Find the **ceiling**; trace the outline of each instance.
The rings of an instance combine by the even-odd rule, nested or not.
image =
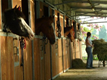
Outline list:
[[[71,11],[75,11],[75,16],[83,16],[98,17],[107,17],[107,0],[62,0],[62,3],[54,4],[55,6],[67,4],[71,9],[69,10],[63,11],[66,12]]]

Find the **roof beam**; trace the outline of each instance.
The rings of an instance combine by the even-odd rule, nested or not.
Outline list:
[[[107,21],[101,21],[103,22],[99,21],[101,22],[93,22],[81,23],[82,24],[87,24],[98,23],[107,23]]]
[[[88,7],[72,7],[71,6],[72,10],[67,10],[63,12],[65,12],[74,10],[83,9],[92,9],[90,6]],[[107,8],[102,7],[104,8],[100,7],[95,7],[95,9],[102,10],[107,10]]]
[[[96,14],[92,15],[90,15],[82,14],[84,15],[80,14],[78,15],[74,15],[77,16],[85,16],[96,17],[107,17],[107,15],[94,15]],[[73,17],[75,16],[70,16]]]
[[[77,14],[85,13],[84,14],[90,13],[101,14],[107,14],[107,13],[103,12],[91,12],[79,11],[74,12]]]
[[[65,1],[61,3],[55,4],[54,3],[55,6],[60,5],[71,3],[90,3],[87,1],[82,1],[80,0],[76,1],[78,0],[75,0],[71,1]],[[97,0],[99,1],[91,1],[91,3],[96,4],[96,3],[103,4],[107,4],[107,1],[101,1]]]
[[[65,1],[61,3],[55,4],[54,3],[55,6],[60,5],[71,3],[81,3],[85,2],[86,3],[87,2],[88,4],[88,1],[82,1],[80,0],[76,1],[78,0],[75,0],[71,1]]]

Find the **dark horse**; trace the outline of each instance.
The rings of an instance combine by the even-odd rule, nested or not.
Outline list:
[[[40,18],[35,21],[35,34],[38,35],[39,35],[40,32],[42,32],[49,40],[51,44],[54,44],[55,42],[55,38],[56,36],[55,35],[53,21],[54,23],[54,16],[49,16],[51,17],[46,17]]]
[[[24,37],[28,39],[32,39],[34,37],[34,33],[33,32],[26,22],[25,23],[25,19],[24,21],[25,17],[23,13],[21,12],[20,7],[15,6],[13,9],[8,10],[4,12],[4,27],[3,31],[9,32],[7,31],[9,31],[20,36]]]
[[[73,26],[69,27],[64,27],[64,34],[65,38],[67,36],[72,42],[74,39],[74,34],[75,34]]]

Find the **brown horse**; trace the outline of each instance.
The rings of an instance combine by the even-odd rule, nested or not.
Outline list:
[[[52,17],[51,15],[50,17],[46,17],[40,18],[35,21],[35,34],[38,35],[39,35],[40,32],[42,32],[49,40],[51,44],[54,44],[55,42],[55,35],[53,21],[54,23],[54,16]]]
[[[74,34],[75,34],[73,26],[71,27],[65,27],[64,30],[64,34],[65,38],[67,36],[72,42],[74,39]]]
[[[7,10],[4,12],[4,24],[3,31],[6,32],[11,32],[18,35],[22,37],[25,37],[27,39],[33,39],[34,38],[34,34],[32,30],[28,24],[26,23],[24,19],[25,19],[25,17],[21,10],[20,11],[20,7],[17,7],[17,4],[14,8]]]

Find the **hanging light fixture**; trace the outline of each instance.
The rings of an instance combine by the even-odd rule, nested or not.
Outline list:
[[[92,11],[95,11],[94,7],[93,9],[92,7]]]

